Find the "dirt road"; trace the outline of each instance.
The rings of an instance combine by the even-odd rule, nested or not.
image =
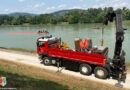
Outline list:
[[[57,71],[57,68],[53,66],[45,66],[42,64],[40,64],[40,62],[37,57],[37,55],[36,55],[25,53],[22,52],[22,53],[15,51],[5,50],[1,50],[0,48],[0,59],[4,59],[7,60],[21,63],[29,65],[31,65],[47,69]],[[63,73],[79,77],[95,81],[106,83],[110,84],[115,85],[116,82],[117,84],[117,81],[115,80],[110,79],[106,80],[102,80],[94,77],[94,75],[88,76],[82,75],[78,72],[75,72],[63,69],[62,72]],[[130,90],[130,74],[127,74],[127,76],[126,83],[121,83],[123,84],[125,88],[129,88]]]

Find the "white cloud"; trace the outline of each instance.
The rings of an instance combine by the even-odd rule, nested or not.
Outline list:
[[[10,12],[19,12],[19,10],[17,9],[12,9],[14,10],[10,10]]]
[[[111,5],[115,8],[121,8],[128,5],[126,4],[128,3],[122,2],[124,3],[118,3]]]
[[[7,12],[10,10],[8,9],[3,10],[6,12]]]
[[[86,9],[88,8],[77,6],[73,6],[73,7],[67,9]]]
[[[26,0],[19,0],[19,2],[24,2]]]
[[[94,8],[100,8],[109,7],[113,7],[114,9],[121,8],[125,6],[127,6],[128,8],[129,4],[123,1],[119,0],[114,0],[110,2],[109,3],[97,4],[91,7]]]
[[[121,1],[119,0],[112,0],[115,2]]]
[[[43,8],[45,7],[42,7],[46,4],[43,2],[42,3],[31,5],[27,5],[27,6],[22,8],[21,11],[22,12],[37,13],[35,14],[43,13]]]
[[[4,13],[8,13],[19,12],[19,10],[18,9],[14,9],[10,10],[11,9],[6,9],[5,8]]]
[[[80,0],[78,1],[83,2],[85,0]]]
[[[52,7],[48,7],[47,10],[53,10],[57,8],[53,6]]]
[[[79,6],[75,6],[70,9],[81,9],[81,7]]]
[[[100,0],[96,0],[96,2],[102,1]]]
[[[45,3],[41,3],[39,4],[35,4],[34,7],[36,8],[41,7],[45,5]]]
[[[91,7],[93,8],[102,8],[106,6],[105,4],[98,4],[100,5],[95,5]]]
[[[106,0],[106,2],[117,2],[122,0],[109,0],[108,1]],[[103,1],[103,0],[96,0],[96,2]],[[104,0],[105,1],[105,0]]]
[[[66,4],[61,4],[63,5],[59,5],[58,8],[63,8],[61,9],[66,8]]]

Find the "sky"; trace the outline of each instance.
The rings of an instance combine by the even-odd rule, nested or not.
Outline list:
[[[23,12],[32,13],[36,14],[49,13],[61,10],[68,9],[84,9],[93,8],[97,8],[102,7],[100,8],[108,7],[112,6],[114,9],[121,8],[125,6],[125,7],[130,8],[130,0],[0,0],[0,14],[6,14],[16,12]]]

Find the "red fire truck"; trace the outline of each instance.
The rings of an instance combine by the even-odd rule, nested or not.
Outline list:
[[[64,67],[67,69],[76,70],[80,72],[81,74],[88,75],[94,74],[96,78],[105,79],[112,77],[114,79],[125,82],[126,76],[125,56],[125,53],[122,49],[122,53],[120,55],[123,40],[124,36],[124,30],[122,27],[122,23],[121,12],[117,11],[117,12],[108,13],[108,14],[106,17],[104,24],[106,24],[109,22],[107,21],[112,21],[115,16],[116,18],[116,37],[115,50],[113,59],[108,58],[108,48],[103,46],[101,46],[93,47],[90,39],[83,40],[79,39],[79,38],[75,40],[75,49],[70,49],[66,44],[61,42],[61,38],[57,38],[55,37],[49,36],[38,38],[37,43],[37,52],[41,61],[44,65],[55,65],[59,64],[60,67]]]
[[[53,37],[42,37],[38,39],[38,44],[37,51],[41,59],[43,64],[47,65],[56,64],[56,62],[60,62],[60,66],[63,67],[67,67],[65,68],[76,70],[80,70],[80,74],[81,73],[85,75],[89,75],[92,74],[93,71],[96,76],[96,77],[105,79],[106,78],[107,78],[109,73],[108,72],[106,68],[104,68],[108,65],[106,64],[107,62],[108,49],[107,47],[103,47],[103,46],[92,48],[89,52],[89,50],[85,52],[78,51],[74,50],[68,49],[64,46],[59,45],[61,44],[61,40],[59,38]],[[105,74],[103,75],[100,74]]]

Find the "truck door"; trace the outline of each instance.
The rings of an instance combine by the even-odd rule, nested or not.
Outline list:
[[[39,54],[46,53],[47,53],[47,48],[45,43],[47,43],[43,41],[39,41],[38,44],[38,48],[37,49],[39,50],[37,50]]]

